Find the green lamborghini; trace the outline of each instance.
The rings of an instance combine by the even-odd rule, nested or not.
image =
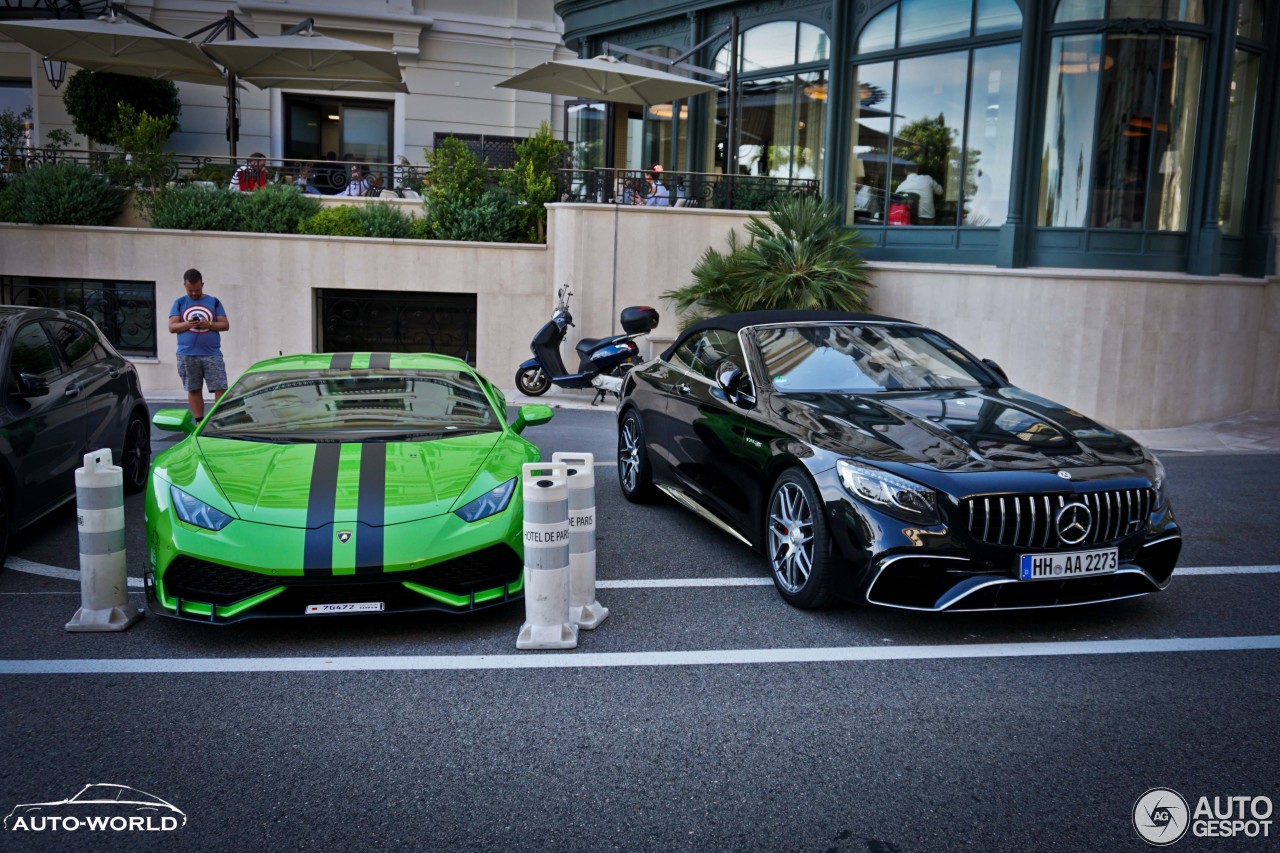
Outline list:
[[[553,412],[545,405],[522,406],[513,424],[506,423],[504,394],[462,361],[431,354],[341,353],[290,356],[259,362],[244,373],[198,426],[187,409],[160,410],[152,423],[187,436],[155,458],[146,495],[148,550],[145,583],[150,610],[161,615],[221,624],[249,618],[427,610],[469,611],[521,598],[523,589],[522,508],[519,479],[522,463],[541,461],[538,448],[518,435],[526,426],[548,422]]]

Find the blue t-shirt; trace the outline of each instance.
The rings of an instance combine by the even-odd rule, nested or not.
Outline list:
[[[225,317],[226,313],[220,301],[215,297],[206,294],[196,301],[185,295],[176,299],[168,316],[179,316],[185,323],[198,317],[211,322],[220,317]],[[185,356],[211,356],[220,354],[220,333],[212,330],[189,330],[178,334],[177,354]]]

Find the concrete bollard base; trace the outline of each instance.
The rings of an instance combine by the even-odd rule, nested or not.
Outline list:
[[[549,649],[571,649],[576,648],[578,641],[578,626],[570,623],[565,623],[557,625],[534,625],[527,623],[522,627],[517,639],[516,647],[520,650]]]
[[[125,630],[141,619],[145,614],[131,603],[126,605],[100,609],[79,608],[71,621],[64,626],[68,632],[108,632]]]
[[[609,614],[610,610],[595,600],[585,605],[571,606],[570,611],[570,619],[580,630],[594,630]]]

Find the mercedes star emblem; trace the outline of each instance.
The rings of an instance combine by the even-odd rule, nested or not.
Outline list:
[[[1093,523],[1092,511],[1083,503],[1074,502],[1065,505],[1058,512],[1055,520],[1057,533],[1063,543],[1069,545],[1075,545],[1084,541],[1091,531]]]

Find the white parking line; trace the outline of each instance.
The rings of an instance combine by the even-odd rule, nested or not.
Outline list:
[[[539,669],[595,669],[609,667],[638,667],[821,663],[1100,655],[1273,650],[1280,649],[1280,635],[1185,638],[1154,640],[1079,641],[1050,643],[970,644],[888,647],[850,647],[759,649],[617,653],[541,653],[526,655],[231,658],[16,660],[0,661],[0,675],[236,673],[261,672],[496,670]]]
[[[598,580],[595,586],[599,589],[674,588],[705,587],[768,586],[774,585],[772,579],[767,577],[722,577],[716,578],[635,579],[631,580]]]
[[[676,588],[773,586],[773,580],[768,577],[720,577],[706,578],[634,579],[598,580],[596,586],[600,589],[672,589]],[[1280,573],[1280,565],[1259,565],[1255,566],[1220,566],[1179,568],[1175,570],[1175,578],[1182,576],[1196,576]],[[50,566],[10,556],[3,569],[79,582],[80,571]],[[130,577],[127,582],[130,588],[143,589],[142,579]]]
[[[1174,574],[1175,578],[1181,575],[1201,576],[1210,575],[1247,574],[1275,573],[1280,572],[1280,565],[1261,565],[1257,566],[1231,566],[1176,568]]]
[[[81,576],[79,570],[66,569],[33,562],[18,557],[8,556],[2,571],[13,571],[74,581],[78,583]],[[143,581],[139,578],[128,578],[128,587],[143,589]]]

